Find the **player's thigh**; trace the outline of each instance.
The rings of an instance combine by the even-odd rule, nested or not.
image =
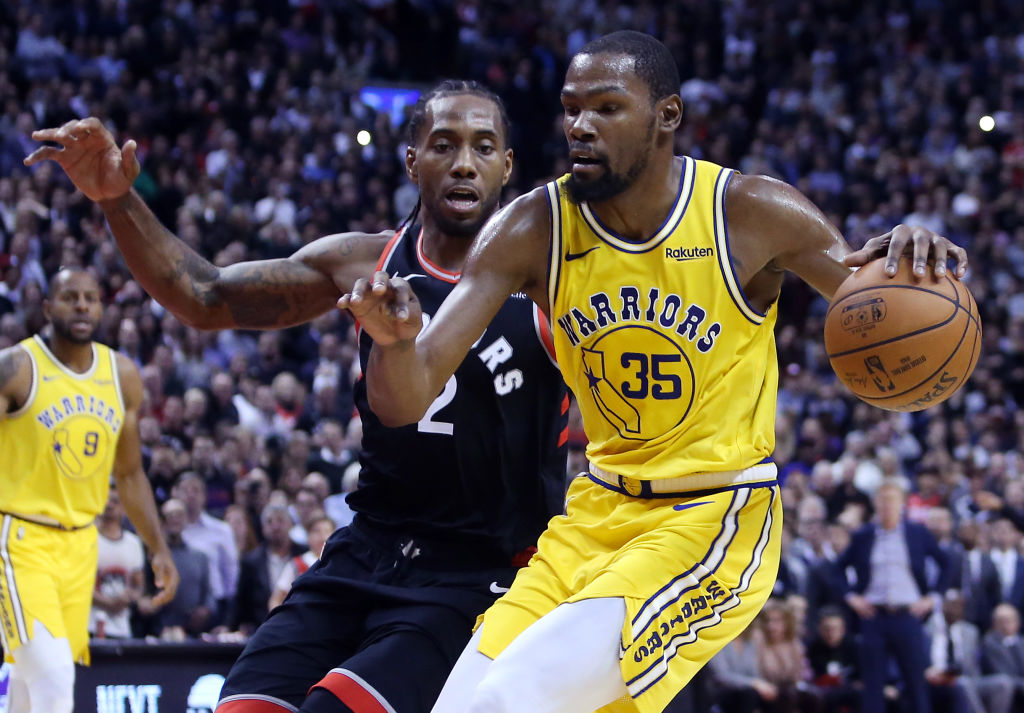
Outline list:
[[[89,648],[88,623],[97,571],[98,544],[95,532],[89,528],[70,533],[68,552],[63,556],[59,576],[59,595],[63,622],[74,660],[78,663],[89,664]]]
[[[10,661],[19,647],[34,637],[35,622],[40,622],[55,638],[64,638],[66,634],[60,600],[58,571],[61,563],[58,555],[66,549],[63,537],[66,533],[19,520],[4,515],[0,523],[0,627],[6,660]]]
[[[296,707],[300,706],[309,690],[329,671],[351,656],[358,648],[364,613],[364,609],[343,598],[294,591],[283,604],[272,612],[249,640],[228,674],[221,693],[222,702],[233,696],[257,695],[273,697]]]
[[[622,676],[637,708],[643,712],[660,711],[715,654],[749,625],[771,593],[777,572],[782,522],[781,503],[777,487],[739,489],[700,497],[673,507],[677,516],[666,510],[666,526],[651,530],[651,536],[632,543],[608,569],[575,597],[620,595],[626,600],[627,614],[622,633]]]

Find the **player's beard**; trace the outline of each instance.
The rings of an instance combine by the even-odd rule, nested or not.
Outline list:
[[[91,342],[99,326],[94,324],[87,337],[81,337],[75,334],[71,327],[71,323],[55,319],[51,319],[51,324],[54,334],[64,340],[76,344],[87,344]]]
[[[601,202],[617,196],[632,186],[648,165],[652,148],[650,141],[654,130],[654,119],[652,118],[642,143],[643,149],[628,170],[624,173],[617,173],[612,170],[606,156],[602,160],[605,170],[600,177],[587,181],[581,181],[570,172],[566,185],[569,200],[575,204],[583,202]]]

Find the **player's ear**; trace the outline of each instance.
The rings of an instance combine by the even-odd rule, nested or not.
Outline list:
[[[510,148],[506,148],[504,157],[505,163],[504,167],[502,185],[506,185],[510,179],[513,167],[513,150]]]
[[[405,167],[407,175],[414,184],[418,185],[418,171],[416,165],[416,147],[409,145],[406,150],[405,163]]]
[[[656,106],[657,118],[661,128],[674,133],[681,123],[683,112],[683,106],[681,98],[678,94],[673,94],[658,101]]]

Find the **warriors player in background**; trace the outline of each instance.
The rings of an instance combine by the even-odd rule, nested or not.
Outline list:
[[[228,676],[217,713],[270,713],[274,711],[426,713],[470,635],[474,620],[508,587],[550,517],[563,509],[567,397],[551,353],[548,323],[529,298],[511,296],[481,328],[467,358],[440,387],[422,419],[402,428],[385,428],[368,406],[364,380],[357,381],[354,397],[363,421],[360,486],[347,498],[356,518],[329,538],[319,562],[296,580],[287,598],[259,628]],[[472,82],[443,82],[419,102],[410,121],[406,171],[420,189],[421,206],[396,234],[336,234],[313,242],[289,258],[215,268],[162,226],[130,187],[139,170],[131,140],[120,150],[96,118],[33,134],[62,146],[39,149],[27,162],[56,159],[81,191],[101,204],[130,270],[146,290],[187,324],[202,328],[280,328],[308,321],[331,308],[358,277],[380,268],[411,281],[428,316],[453,289],[474,236],[496,207],[513,165],[504,108],[496,96]],[[363,363],[373,343],[364,331],[358,339]]]
[[[945,272],[948,253],[958,256],[957,275],[967,268],[964,252],[931,231],[900,226],[853,255],[837,230],[802,194],[785,184],[672,153],[683,110],[677,65],[665,45],[639,32],[618,32],[587,44],[572,59],[561,94],[572,172],[516,200],[481,229],[460,281],[426,328],[410,284],[380,271],[341,300],[376,341],[366,371],[370,405],[386,424],[417,422],[508,295],[525,292],[551,316],[559,365],[579,402],[588,439],[589,477],[575,479],[568,493],[566,516],[553,518],[530,565],[519,573],[510,592],[491,607],[436,703],[435,713],[586,713],[623,698],[627,710],[660,712],[711,657],[748,625],[771,593],[778,566],[782,510],[772,455],[777,381],[773,328],[784,271],[791,270],[828,298],[849,274],[849,266],[886,253],[891,268],[909,243],[919,275],[931,256],[937,273]]]
[[[97,568],[97,537],[94,520],[105,508],[112,474],[130,520],[149,549],[158,588],[153,604],[161,606],[173,597],[179,578],[163,537],[150,486],[142,467],[137,420],[144,392],[138,370],[129,359],[92,340],[102,314],[99,285],[92,275],[82,270],[65,269],[53,278],[44,310],[51,329],[0,352],[0,557],[4,570],[0,580],[0,631],[6,656],[13,661],[9,706],[11,713],[70,713],[73,705],[74,663],[89,664],[88,622]]]

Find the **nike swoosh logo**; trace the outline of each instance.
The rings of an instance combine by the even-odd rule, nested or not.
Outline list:
[[[590,252],[597,249],[600,245],[596,245],[586,250],[578,253],[566,252],[564,258],[566,262],[576,260],[582,258]]]
[[[702,502],[688,503],[675,505],[674,508],[675,510],[679,511],[702,505],[709,504],[713,501],[700,501]]]
[[[425,278],[428,276],[424,274],[413,273],[404,275],[401,276],[397,275],[395,277],[399,279],[403,279],[407,281],[418,277]]]
[[[509,591],[510,587],[503,587],[499,586],[497,582],[493,581],[489,586],[490,591],[495,594],[503,594]]]
[[[41,377],[44,382],[49,382],[59,378],[58,376],[54,375],[45,375]]]

